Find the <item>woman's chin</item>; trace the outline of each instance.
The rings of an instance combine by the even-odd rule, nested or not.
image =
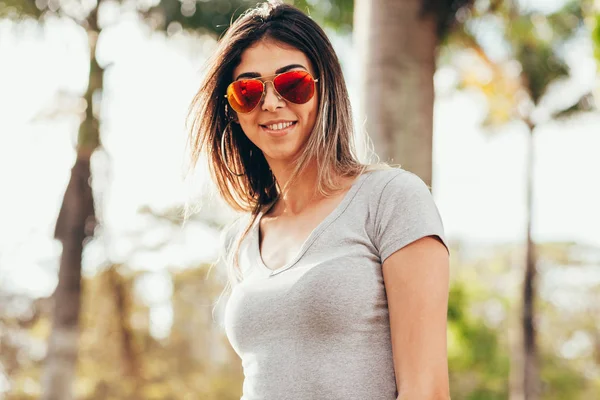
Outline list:
[[[296,148],[292,148],[291,146],[280,146],[280,148],[272,148],[267,152],[265,154],[267,161],[271,164],[275,163],[279,164],[283,164],[292,165],[295,161],[300,150]]]

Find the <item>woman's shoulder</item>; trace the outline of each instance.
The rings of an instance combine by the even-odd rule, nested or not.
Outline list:
[[[407,170],[397,167],[376,166],[367,170],[368,177],[367,192],[374,194],[378,193],[382,195],[385,193],[391,193],[395,195],[402,193],[409,194],[415,192],[423,192],[423,189],[431,190],[419,176]]]
[[[420,238],[427,236],[437,236],[447,248],[442,219],[429,187],[419,176],[409,171],[399,168],[393,168],[374,171],[371,181],[372,186],[367,188],[365,198],[373,215],[371,228],[374,242],[379,250],[382,261],[398,249]]]

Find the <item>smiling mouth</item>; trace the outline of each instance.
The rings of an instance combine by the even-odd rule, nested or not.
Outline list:
[[[284,130],[290,127],[295,125],[298,121],[288,121],[290,122],[285,122],[273,124],[265,125],[259,125],[262,127],[270,131],[279,131]]]

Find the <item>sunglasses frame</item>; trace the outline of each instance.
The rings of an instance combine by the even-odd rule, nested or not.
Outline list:
[[[288,71],[282,72],[278,74],[262,77],[250,78],[245,78],[238,80],[234,81],[227,86],[227,89],[236,82],[243,80],[256,80],[261,82],[263,86],[261,97],[255,106],[250,111],[244,112],[237,111],[234,109],[237,113],[245,114],[250,113],[255,110],[258,105],[262,102],[266,94],[266,83],[271,82],[273,89],[277,95],[280,99],[284,99],[289,102],[293,104],[304,104],[302,103],[295,103],[289,100],[280,94],[277,90],[274,83],[274,79],[281,75],[292,72],[305,72],[313,79],[313,84],[318,83],[319,79],[314,77],[311,73],[307,71],[297,70]],[[228,98],[227,93],[223,97]],[[233,108],[228,100],[229,106]]]

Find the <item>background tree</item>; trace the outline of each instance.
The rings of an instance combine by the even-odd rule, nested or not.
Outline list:
[[[16,18],[27,16],[43,21],[50,16],[70,19],[84,28],[87,35],[89,47],[89,77],[87,89],[82,97],[86,107],[79,130],[76,149],[76,160],[71,173],[71,178],[67,186],[56,225],[55,238],[61,241],[63,247],[60,264],[58,285],[54,294],[53,328],[49,338],[44,378],[43,400],[67,400],[72,398],[71,390],[78,350],[78,335],[81,289],[81,262],[84,243],[94,233],[95,219],[94,202],[90,180],[90,160],[93,153],[100,145],[100,109],[102,96],[104,68],[100,66],[96,57],[96,46],[103,27],[98,24],[98,12],[104,2],[100,0],[90,10],[88,5],[82,3],[62,2],[54,3],[25,0],[0,1],[0,15]],[[169,8],[175,13],[186,12],[180,2],[174,0]],[[205,24],[195,27],[203,29],[212,29],[212,22],[200,19],[196,23]],[[145,10],[139,8],[140,14],[144,14]]]
[[[430,186],[432,182],[432,150],[434,87],[433,78],[436,67],[437,48],[457,22],[465,19],[472,0],[407,0],[403,1],[389,0],[355,0],[354,32],[361,72],[360,90],[363,110],[359,119],[373,142],[375,152],[383,161],[390,161],[418,175]],[[496,7],[497,1],[489,1],[489,8]]]
[[[539,355],[536,322],[536,290],[537,284],[536,249],[532,239],[534,172],[534,135],[537,127],[548,122],[568,118],[575,113],[592,110],[592,99],[590,93],[584,93],[572,103],[549,107],[545,101],[554,84],[564,81],[569,75],[569,69],[562,50],[579,32],[583,24],[583,16],[579,2],[571,2],[557,12],[547,15],[531,11],[520,11],[515,2],[506,2],[496,10],[496,15],[503,19],[501,24],[504,40],[510,50],[507,58],[499,62],[492,61],[482,48],[473,43],[472,56],[480,62],[465,63],[463,78],[464,85],[478,87],[484,95],[490,109],[483,124],[493,132],[498,132],[497,128],[510,122],[521,121],[527,134],[526,183],[526,202],[527,216],[525,270],[522,295],[522,355],[518,364],[522,369],[514,371],[511,398],[538,399],[542,390],[540,382]]]

